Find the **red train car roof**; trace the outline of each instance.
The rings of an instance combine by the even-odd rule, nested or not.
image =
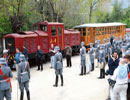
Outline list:
[[[26,31],[24,32],[15,33],[11,34],[8,34],[4,36],[5,38],[8,37],[23,38],[28,37],[37,37],[38,35],[41,36],[48,36],[48,34],[42,31]]]
[[[65,25],[63,23],[55,22],[50,22],[46,21],[44,22],[39,23],[37,24],[41,24],[52,25]]]
[[[80,32],[78,31],[72,30],[74,29],[70,29],[68,30],[64,30],[64,33],[67,34],[80,34]]]

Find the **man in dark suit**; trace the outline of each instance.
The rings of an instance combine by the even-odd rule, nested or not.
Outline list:
[[[38,47],[38,51],[36,53],[36,61],[38,66],[38,70],[42,69],[40,70],[43,71],[43,63],[42,65],[44,58],[44,54],[39,45]],[[41,67],[41,68],[40,69],[40,67]]]

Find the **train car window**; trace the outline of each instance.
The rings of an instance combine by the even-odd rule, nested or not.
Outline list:
[[[58,35],[61,35],[61,31],[62,31],[61,27],[58,27]]]
[[[101,28],[99,28],[99,31],[101,31]]]
[[[83,31],[86,31],[85,27],[84,29],[83,27]]]
[[[98,34],[98,27],[97,29],[97,36]]]
[[[51,31],[52,33],[51,34],[52,36],[56,36],[56,27],[54,26],[52,26]]]
[[[86,28],[83,28],[83,36],[86,36]]]
[[[89,28],[88,29],[87,35],[90,35]]]
[[[102,31],[102,36],[104,33],[104,31]]]
[[[47,25],[40,25],[40,29],[45,32],[47,32]]]
[[[102,31],[104,31],[104,28],[102,28]]]
[[[95,29],[97,28],[93,28],[93,33],[94,35],[96,30]]]
[[[101,31],[99,31],[99,35],[101,35]]]
[[[86,36],[86,32],[84,30],[83,32],[83,36]]]

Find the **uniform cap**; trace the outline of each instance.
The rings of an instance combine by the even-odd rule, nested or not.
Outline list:
[[[104,42],[106,42],[106,39],[104,39]]]
[[[98,44],[99,43],[102,41],[98,40]]]
[[[86,44],[83,42],[81,42],[82,47],[84,45]]]
[[[111,39],[107,38],[108,41]]]
[[[19,59],[21,60],[25,60],[25,56],[22,54],[21,53]]]
[[[3,54],[7,54],[8,52],[8,50],[6,48],[4,51],[3,49]]]
[[[60,48],[59,45],[58,47],[57,45],[54,49],[54,50],[58,50],[59,52]]]
[[[127,50],[127,46],[122,46],[123,49]]]
[[[90,47],[93,47],[93,43],[90,43]]]
[[[102,49],[105,47],[102,45],[99,46],[101,50]]]
[[[0,64],[6,64],[6,59],[4,58],[0,58]]]

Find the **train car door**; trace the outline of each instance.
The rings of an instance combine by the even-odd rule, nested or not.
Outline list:
[[[50,48],[53,43],[53,47],[57,46],[58,42],[57,41],[57,33],[56,29],[57,31],[56,26],[51,26],[50,41]]]
[[[57,26],[57,41],[58,45],[61,49],[62,51],[64,48],[64,27],[62,26]]]

